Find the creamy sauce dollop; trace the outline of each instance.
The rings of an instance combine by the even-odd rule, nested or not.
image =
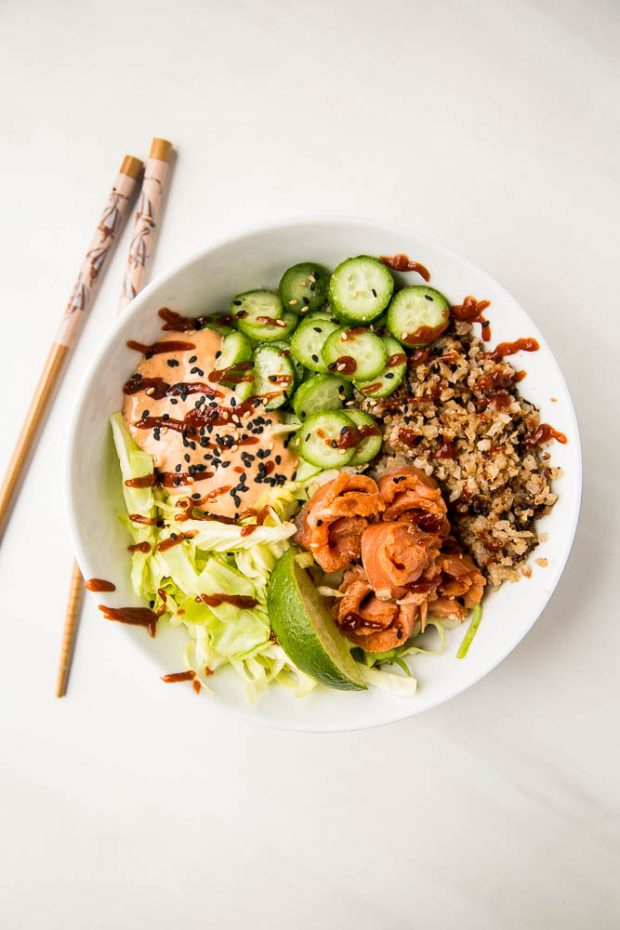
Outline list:
[[[179,335],[171,333],[158,341],[155,353],[146,353],[125,388],[124,417],[137,445],[152,456],[161,481],[172,496],[191,499],[193,506],[219,514],[234,517],[258,504],[267,491],[293,479],[298,460],[285,444],[288,434],[276,434],[282,420],[277,412],[264,410],[268,399],[255,398],[242,404],[231,388],[209,378],[216,368],[223,341],[221,334],[207,328],[182,333],[183,349],[178,348]],[[166,351],[165,343],[177,344]]]

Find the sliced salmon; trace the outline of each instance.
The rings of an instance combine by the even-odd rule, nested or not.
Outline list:
[[[481,601],[486,583],[484,576],[479,572],[471,556],[464,552],[452,552],[442,556],[441,565],[443,576],[438,589],[439,593],[444,596],[462,598],[466,607],[471,608]]]
[[[446,506],[443,500],[440,489],[436,482],[422,471],[413,467],[404,467],[395,471],[387,473],[380,478],[378,484],[380,494],[386,505],[384,520],[405,520],[412,523],[424,532],[436,533],[441,536],[446,536],[450,530]]]
[[[367,527],[362,537],[361,554],[362,562],[370,584],[380,599],[399,598],[405,594],[407,586],[419,580],[423,572],[435,560],[439,547],[439,538],[422,532],[413,525],[403,522],[382,522]]]
[[[417,608],[413,604],[399,605],[391,601],[384,601],[377,597],[363,570],[359,568],[346,574],[341,589],[344,594],[337,606],[337,621],[349,639],[366,650],[373,652],[384,652],[403,644],[413,632]]]
[[[360,557],[361,535],[366,528],[369,520],[373,519],[386,508],[380,495],[375,480],[363,475],[341,473],[335,480],[321,487],[304,507],[298,520],[299,530],[296,538],[299,545],[311,551],[316,561],[324,571],[331,572],[345,569]]]

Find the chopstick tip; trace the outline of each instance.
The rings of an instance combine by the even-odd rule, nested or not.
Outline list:
[[[119,172],[133,179],[138,179],[143,169],[143,162],[139,159],[130,155],[126,155],[123,161]]]
[[[172,143],[167,140],[159,138],[153,138],[149,155],[149,157],[155,159],[167,162],[169,161],[172,153]]]

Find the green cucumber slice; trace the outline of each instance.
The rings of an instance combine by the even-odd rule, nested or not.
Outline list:
[[[322,351],[325,341],[330,334],[339,328],[338,324],[329,319],[317,318],[316,313],[301,321],[291,340],[291,350],[294,356],[308,369],[315,372],[327,373],[327,367],[322,357]]]
[[[285,272],[280,282],[279,289],[280,297],[283,307],[296,313],[300,313],[321,308],[326,302],[330,275],[329,271],[319,264],[304,261],[293,266]]]
[[[292,403],[293,408],[299,419],[303,420],[315,413],[338,409],[353,395],[351,385],[342,378],[328,374],[315,374],[297,388]]]
[[[230,302],[230,313],[234,322],[243,320],[254,323],[258,317],[267,317],[273,319],[280,319],[283,313],[283,308],[278,294],[265,290],[254,290],[239,294]]]
[[[368,464],[379,452],[383,441],[381,429],[371,416],[356,408],[347,408],[346,413],[361,434],[361,438],[356,447],[354,455],[349,464],[354,465]]]
[[[336,268],[331,277],[329,287],[329,300],[337,315],[343,320],[349,322],[368,322],[377,318],[389,304],[394,288],[394,279],[388,268],[377,258],[363,255],[356,258],[347,259]]]
[[[443,294],[433,288],[419,285],[415,285],[401,289],[393,298],[388,309],[387,322],[389,331],[398,341],[407,346],[416,347],[427,345],[436,340],[450,324],[450,312],[448,303]]]
[[[295,380],[296,384],[301,384],[306,375],[306,370],[302,364],[292,353],[290,343],[283,340],[278,340],[267,343],[272,347],[276,348],[286,356],[291,362],[293,366],[295,375]]]
[[[302,458],[311,464],[324,468],[338,467],[348,464],[354,456],[356,449],[355,445],[345,446],[341,445],[354,429],[352,420],[345,414],[339,411],[330,411],[313,415],[307,418],[295,435],[293,446]]]
[[[282,406],[293,392],[295,383],[294,369],[291,361],[281,350],[267,345],[257,347],[253,354],[254,371],[253,394],[264,397],[276,394],[265,403],[265,409],[272,410]]]
[[[373,333],[365,326],[355,327],[342,327],[333,331],[328,337],[322,349],[322,358],[329,371],[351,381],[355,379],[364,381],[372,378],[381,373],[387,362],[387,351],[381,337]]]
[[[355,381],[355,387],[364,397],[377,398],[387,397],[395,391],[405,378],[407,370],[407,358],[400,343],[391,336],[383,336],[382,338],[388,354],[387,366],[381,374],[367,381]]]
[[[286,340],[296,328],[298,321],[297,315],[291,312],[285,312],[281,318],[276,318],[260,315],[254,320],[243,318],[237,321],[238,328],[250,338],[256,342],[269,342]]]

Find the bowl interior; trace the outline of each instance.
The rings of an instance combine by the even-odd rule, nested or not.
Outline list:
[[[532,335],[540,341],[540,352],[514,356],[514,365],[526,368],[527,376],[520,386],[522,394],[540,407],[543,420],[551,423],[569,437],[568,445],[551,447],[553,462],[565,470],[556,488],[560,496],[554,510],[538,527],[546,537],[533,556],[549,561],[544,569],[531,559],[532,576],[486,597],[482,624],[466,660],[455,659],[464,629],[448,631],[448,649],[439,657],[416,656],[411,664],[420,684],[415,698],[398,698],[376,690],[353,694],[318,689],[304,700],[297,700],[284,688],[274,687],[254,706],[248,703],[242,683],[231,673],[218,674],[213,681],[216,704],[258,722],[289,728],[327,731],[375,726],[413,715],[461,692],[497,665],[517,644],[542,612],[561,574],[573,540],[579,508],[581,481],[579,436],[571,400],[558,366],[538,327],[503,288],[467,260],[409,230],[360,221],[331,219],[293,222],[251,232],[207,250],[172,273],[148,286],[120,319],[88,371],[72,423],[69,440],[68,487],[70,521],[79,563],[85,577],[112,579],[118,591],[99,599],[115,607],[138,603],[129,586],[128,536],[117,516],[123,511],[119,476],[107,419],[122,406],[122,386],[132,372],[137,354],[126,346],[127,340],[154,342],[161,331],[157,309],[166,305],[188,316],[223,311],[234,294],[251,288],[276,286],[284,269],[301,260],[312,259],[331,267],[351,255],[406,253],[429,268],[433,284],[455,304],[469,293],[492,301],[489,311],[494,343]],[[180,631],[165,630],[152,641],[142,629],[111,626],[110,635],[114,633],[151,656],[154,674],[180,670],[183,636]]]

